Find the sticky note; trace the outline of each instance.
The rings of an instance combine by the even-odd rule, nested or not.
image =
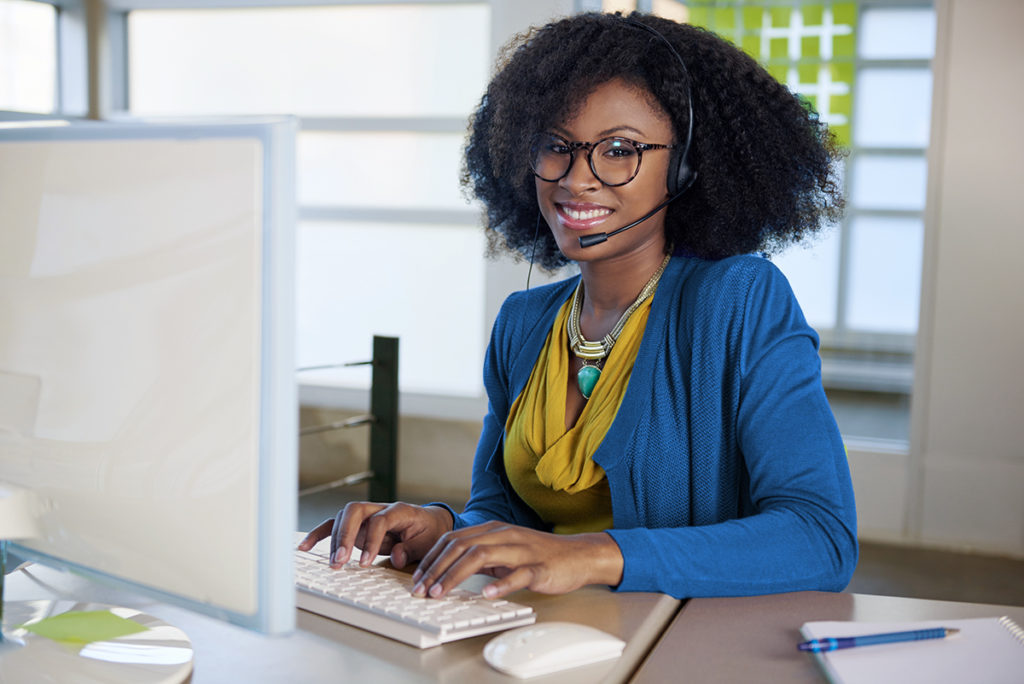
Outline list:
[[[32,623],[22,625],[21,627],[36,634],[56,641],[82,644],[113,639],[119,637],[146,631],[148,628],[132,620],[123,618],[105,610],[94,611],[70,611]]]

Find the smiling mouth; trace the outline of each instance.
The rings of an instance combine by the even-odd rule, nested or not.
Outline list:
[[[583,208],[573,207],[563,204],[556,204],[562,224],[567,227],[578,230],[584,230],[604,221],[609,216],[614,212],[612,210],[604,207],[587,207]]]

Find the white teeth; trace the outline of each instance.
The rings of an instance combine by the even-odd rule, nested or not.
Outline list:
[[[604,209],[595,209],[580,211],[568,208],[563,206],[563,210],[568,216],[574,220],[587,220],[600,217],[605,216],[611,213],[610,210]]]

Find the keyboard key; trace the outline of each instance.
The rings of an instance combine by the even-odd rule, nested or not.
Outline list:
[[[446,642],[533,623],[536,619],[532,608],[505,600],[492,601],[464,589],[455,589],[442,599],[412,597],[411,575],[383,566],[361,567],[354,561],[336,570],[329,566],[326,553],[295,551],[297,604],[300,608],[422,648],[433,646]]]

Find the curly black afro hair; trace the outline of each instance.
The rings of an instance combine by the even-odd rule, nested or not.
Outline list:
[[[470,122],[461,185],[485,204],[485,225],[492,254],[509,250],[551,271],[567,263],[548,230],[536,231],[539,218],[534,177],[527,162],[530,136],[566,121],[596,87],[615,78],[646,88],[671,118],[678,143],[683,143],[689,123],[688,93],[692,98],[693,133],[687,161],[698,177],[691,187],[668,207],[665,225],[667,243],[694,256],[712,259],[753,252],[773,253],[839,219],[843,205],[837,162],[842,155],[831,133],[809,106],[772,77],[750,56],[707,30],[638,12],[629,15],[586,13],[561,20],[518,36],[506,47],[496,73]],[[685,71],[663,41],[630,21],[656,28],[673,46],[685,62]]]

